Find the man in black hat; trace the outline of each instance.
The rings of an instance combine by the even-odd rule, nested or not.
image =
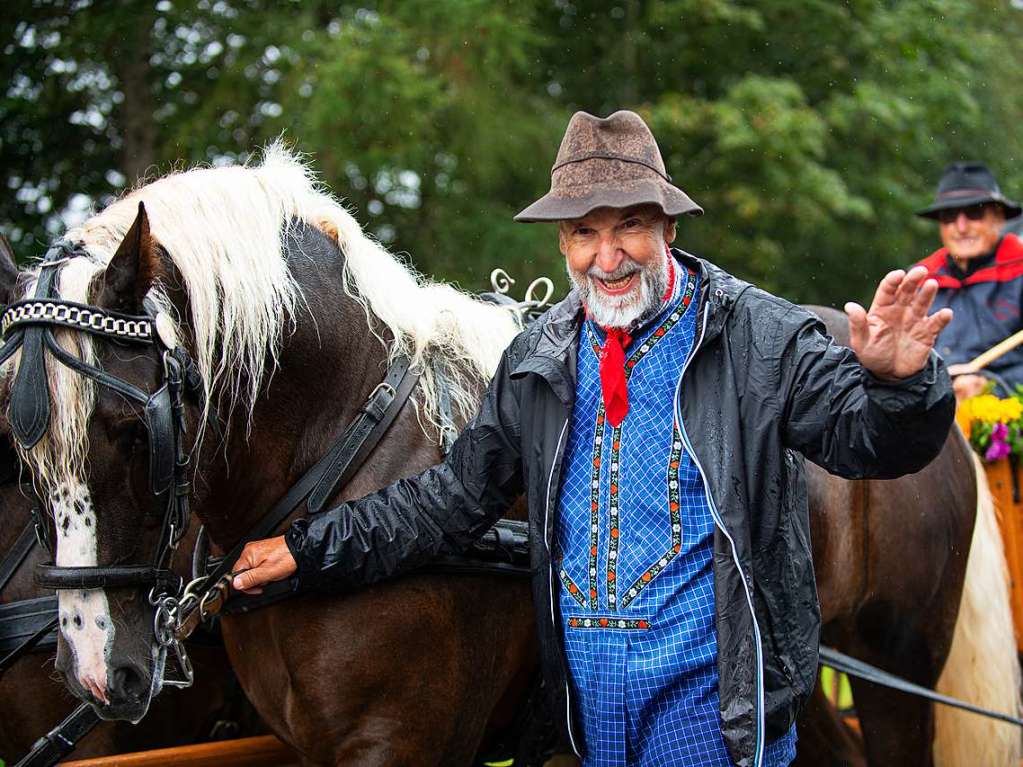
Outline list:
[[[604,119],[580,112],[571,119],[552,171],[550,192],[516,216],[519,221],[555,223],[574,290],[511,342],[474,420],[465,427],[443,464],[356,501],[295,523],[284,536],[248,545],[238,561],[235,587],[246,591],[294,574],[311,588],[344,589],[406,572],[443,550],[470,544],[522,493],[528,501],[533,590],[546,685],[564,742],[584,757],[585,766],[690,764],[749,767],[781,767],[795,758],[795,715],[815,685],[820,621],[811,556],[804,468],[798,452],[843,477],[892,476],[919,470],[939,452],[953,418],[954,400],[946,370],[931,345],[953,314],[948,308],[927,316],[937,287],[922,268],[892,272],[881,281],[870,310],[848,304],[853,350],[835,345],[816,317],[670,245],[676,236],[676,217],[703,213],[670,179],[651,131],[634,112],[618,112]]]
[[[956,162],[947,166],[940,180],[934,202],[918,212],[919,216],[938,221],[943,247],[919,263],[939,285],[934,307],[954,309],[955,319],[938,337],[937,348],[950,365],[966,363],[1023,327],[1023,244],[1015,234],[1004,232],[1006,220],[1021,215],[1021,206],[1003,195],[992,172],[980,162]],[[991,363],[984,372],[999,383],[1006,394],[1014,390],[1015,384],[1023,384],[1023,347],[1018,347]],[[976,395],[987,386],[989,379],[978,375],[963,375],[955,378],[954,387],[959,398]]]

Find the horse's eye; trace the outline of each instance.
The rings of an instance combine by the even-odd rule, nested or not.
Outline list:
[[[124,425],[119,431],[115,440],[115,444],[118,450],[125,454],[131,454],[144,447],[147,443],[148,436],[144,425],[136,419],[131,422]]]

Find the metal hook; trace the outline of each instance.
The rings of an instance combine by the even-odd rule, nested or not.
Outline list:
[[[547,305],[554,292],[554,285],[551,279],[547,277],[540,277],[533,280],[527,288],[524,298],[524,303],[528,304],[537,309],[541,308]],[[532,294],[541,286],[544,288],[545,292],[542,298],[536,297]]]
[[[511,278],[505,270],[501,268],[495,268],[491,273],[490,278],[491,284],[495,292],[502,294],[506,294],[510,291],[511,286],[515,284],[515,280]]]

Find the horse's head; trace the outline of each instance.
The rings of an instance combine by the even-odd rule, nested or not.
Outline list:
[[[169,556],[188,523],[184,472],[187,450],[183,444],[188,357],[175,348],[173,324],[163,315],[151,292],[163,269],[160,247],[151,235],[145,210],[140,204],[137,218],[105,267],[88,253],[70,246],[52,250],[25,298],[8,309],[3,320],[7,347],[20,341],[20,350],[2,384],[6,422],[50,507],[55,567],[40,569],[38,582],[58,590],[60,631],[56,664],[73,693],[94,704],[104,718],[139,720],[161,684],[166,651],[154,633],[154,600],[161,591],[178,587],[168,570]]]

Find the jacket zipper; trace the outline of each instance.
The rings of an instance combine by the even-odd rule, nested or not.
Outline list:
[[[553,557],[550,538],[551,493],[555,471],[560,466],[564,439],[570,419],[566,418],[559,437],[548,480],[544,526],[544,533],[549,568],[550,600],[550,614],[554,631],[559,631],[555,615],[554,607],[555,589],[554,591]],[[581,755],[572,730],[571,699],[570,687],[567,674],[564,679],[566,707],[565,712],[570,743],[576,755]]]
[[[755,651],[757,667],[757,689],[756,712],[757,728],[755,740],[754,767],[762,766],[764,755],[764,715],[763,664],[761,635],[754,609],[749,585],[737,554],[734,542],[722,519],[714,501],[706,475],[688,437],[681,414],[680,395],[682,381],[690,363],[698,351],[704,337],[709,317],[709,308],[705,313],[699,337],[685,362],[676,387],[674,398],[674,410],[683,441],[701,476],[709,506],[715,523],[729,541],[732,557],[742,581],[748,607],[750,611],[755,635]]]

